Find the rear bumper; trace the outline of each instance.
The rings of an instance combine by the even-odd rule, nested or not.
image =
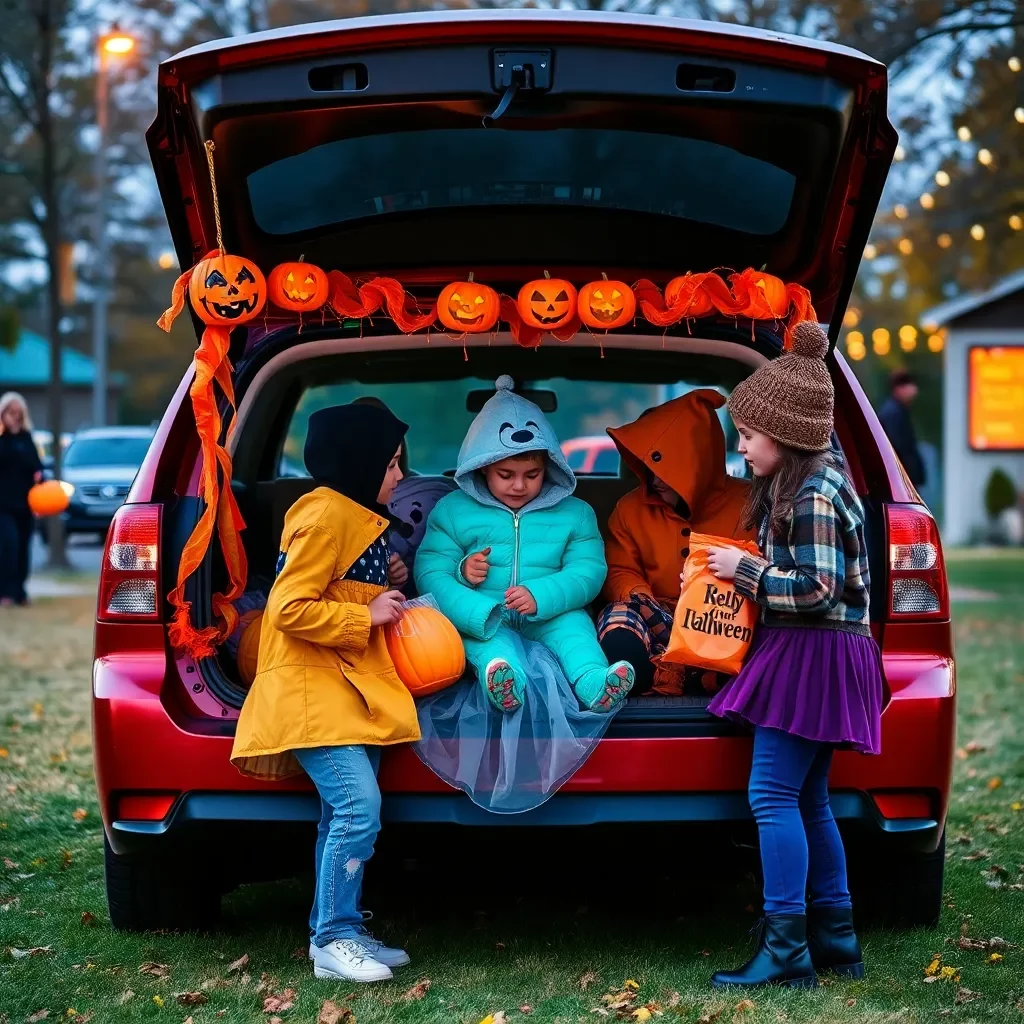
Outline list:
[[[164,847],[202,836],[205,848],[219,831],[231,850],[245,849],[245,831],[255,829],[264,844],[272,837],[309,826],[319,814],[318,799],[304,776],[269,785],[241,776],[229,762],[232,741],[227,723],[170,716],[161,693],[178,693],[177,671],[159,651],[140,651],[103,657],[94,664],[94,730],[97,786],[107,834],[116,852]],[[749,828],[750,814],[746,798],[752,744],[749,736],[730,730],[715,735],[712,722],[679,735],[627,735],[606,738],[558,794],[535,811],[519,815],[497,815],[482,810],[450,788],[422,764],[409,746],[386,750],[380,774],[385,822],[474,826],[575,826],[615,823],[732,823]],[[933,850],[945,820],[954,758],[955,688],[951,660],[916,658],[886,669],[892,683],[903,672],[883,719],[881,756],[869,757],[846,751],[836,753],[830,778],[835,816],[847,825],[885,841]],[[175,801],[163,822],[122,821],[117,812],[121,794],[173,794]],[[883,818],[871,795],[889,791],[927,794],[932,811],[926,818]]]
[[[452,792],[436,794],[384,794],[381,819],[385,824],[544,827],[574,827],[615,824],[750,824],[751,816],[745,793],[558,794],[536,810],[514,815],[495,815],[474,805],[462,794]],[[157,822],[113,820],[108,830],[112,847],[119,855],[192,846],[197,840],[207,844],[218,834],[232,837],[232,847],[242,844],[249,848],[249,835],[266,840],[268,827],[285,832],[305,826],[310,832],[320,816],[319,798],[312,792],[270,793],[192,793],[180,796],[164,820]],[[834,815],[845,829],[873,836],[900,849],[931,850],[938,841],[942,825],[935,819],[883,819],[868,794],[852,791],[835,791],[830,795]]]

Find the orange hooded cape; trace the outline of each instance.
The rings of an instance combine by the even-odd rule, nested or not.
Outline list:
[[[754,535],[742,528],[742,510],[748,486],[744,481],[728,476],[725,465],[725,437],[716,412],[726,400],[712,389],[698,389],[649,411],[632,423],[608,430],[623,460],[640,480],[640,486],[619,499],[609,519],[606,552],[608,571],[602,595],[609,601],[625,601],[633,594],[645,594],[673,608],[681,590],[679,577],[689,550],[690,531],[748,540]],[[682,497],[690,511],[689,520],[664,502],[649,487],[649,473],[654,473]]]

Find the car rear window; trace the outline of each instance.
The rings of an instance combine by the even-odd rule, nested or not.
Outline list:
[[[474,415],[467,410],[467,394],[475,390],[494,391],[493,380],[464,379],[423,383],[364,384],[344,383],[311,386],[304,391],[287,428],[276,476],[281,477],[308,476],[303,463],[303,449],[310,415],[320,408],[372,397],[383,402],[410,427],[406,437],[410,469],[424,475],[439,475],[455,471],[459,449]],[[618,476],[620,456],[614,447],[605,447],[599,442],[608,426],[618,426],[636,419],[641,413],[699,385],[682,382],[672,385],[616,383],[556,378],[530,382],[529,388],[553,392],[558,407],[547,416],[568,456],[569,465],[577,475]],[[723,406],[719,412],[730,450],[735,447],[735,430]],[[741,456],[738,473],[730,463],[729,471],[743,476]]]
[[[761,236],[773,235],[786,225],[797,179],[788,171],[729,147],[701,139],[649,132],[574,127],[540,130],[433,129],[348,138],[326,143],[266,165],[248,175],[247,184],[254,219],[261,230],[272,235],[284,235],[353,220],[434,209],[518,205],[580,207],[657,214]]]
[[[141,466],[152,440],[148,437],[108,437],[106,438],[85,438],[73,441],[68,449],[63,462],[64,467],[107,466]]]

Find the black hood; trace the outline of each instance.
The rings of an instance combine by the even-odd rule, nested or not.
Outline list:
[[[329,487],[363,506],[390,518],[386,509],[377,499],[389,465],[409,427],[387,410],[364,404],[350,404],[321,409],[310,416],[304,452],[304,462],[312,478],[320,485]]]

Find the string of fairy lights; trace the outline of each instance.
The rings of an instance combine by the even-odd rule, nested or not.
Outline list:
[[[894,343],[904,353],[913,353],[922,341],[929,352],[939,354],[945,348],[945,331],[924,323],[920,327],[907,323],[898,328],[895,338],[887,327],[877,327],[870,334],[870,344],[875,356],[886,357],[893,351]],[[867,355],[868,340],[859,328],[862,318],[860,310],[850,307],[844,318],[846,352],[852,361],[862,361]],[[877,241],[866,244],[863,255],[865,260],[871,261],[889,251],[889,243]],[[914,241],[903,235],[892,243],[894,253],[904,256],[914,254]],[[995,166],[996,158],[990,149],[981,146],[974,155],[977,163],[986,169]],[[988,233],[985,223],[975,222],[966,232],[975,243],[983,241]],[[953,180],[946,168],[939,168],[933,176],[934,184],[940,189],[948,187]],[[1007,221],[1009,228],[1015,232],[1024,230],[1024,210],[1009,214]],[[936,194],[926,190],[917,198],[922,210],[929,211],[936,207]],[[936,236],[935,243],[941,249],[950,249],[956,240],[951,232],[942,232]],[[906,203],[896,203],[891,212],[898,221],[908,220],[911,212]],[[973,134],[969,126],[960,124],[956,133],[957,140],[965,145],[973,140]],[[1024,65],[1020,57],[1011,55],[1006,63],[1011,73],[1020,73]],[[1012,115],[1017,124],[1024,126],[1024,106],[1016,106]],[[907,157],[903,146],[898,146],[894,155],[894,160],[901,161]]]

